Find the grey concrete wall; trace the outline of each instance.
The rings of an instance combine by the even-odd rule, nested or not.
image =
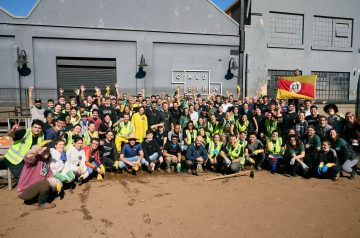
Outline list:
[[[213,78],[224,81],[231,50],[238,47],[238,25],[232,20],[207,0],[169,0],[165,1],[157,0],[107,0],[103,1],[89,0],[70,1],[66,0],[42,0],[28,19],[15,19],[0,10],[0,35],[5,36],[0,38],[0,57],[5,58],[8,63],[0,65],[0,71],[5,73],[0,74],[0,87],[11,86],[18,87],[12,83],[17,76],[14,64],[16,56],[10,54],[15,44],[27,52],[29,62],[28,66],[33,70],[32,74],[23,79],[23,87],[34,85],[39,88],[56,88],[56,57],[78,57],[115,58],[117,69],[117,81],[125,92],[134,93],[142,88],[147,87],[147,94],[158,92],[162,90],[174,90],[175,86],[171,85],[171,73],[172,67],[194,70],[198,69],[211,70]],[[145,79],[134,79],[142,53],[148,65],[145,69],[147,75]],[[224,89],[231,89],[235,92],[236,79],[229,82],[224,82]],[[180,66],[179,59],[185,63]]]
[[[358,73],[354,76],[354,69],[360,69],[360,57],[358,51],[360,48],[360,18],[359,14],[360,6],[360,1],[356,0],[336,1],[338,0],[305,0],[301,1],[293,0],[276,0],[272,1],[262,0],[253,0],[252,9],[252,13],[261,13],[263,16],[252,16],[252,26],[246,26],[246,52],[250,55],[248,79],[248,94],[253,95],[267,80],[267,72],[269,69],[286,70],[290,70],[298,68],[302,70],[304,74],[309,74],[313,71],[323,71],[346,72],[350,72],[350,85],[349,100],[356,100],[356,88],[358,77]],[[337,51],[312,50],[313,40],[312,35],[314,15],[344,18],[353,18],[353,45],[350,52],[341,51],[341,49]],[[271,11],[304,14],[304,43],[302,49],[269,48],[267,44],[269,41],[269,12]]]

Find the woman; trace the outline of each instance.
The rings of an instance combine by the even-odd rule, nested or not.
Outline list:
[[[186,106],[184,109],[183,115],[181,115],[180,120],[181,129],[184,131],[188,122],[190,121],[190,117],[189,110]]]
[[[231,113],[232,118],[236,121],[236,120],[240,120],[241,118],[241,116],[239,112],[239,108],[238,107],[234,107],[233,111]]]
[[[18,197],[22,199],[26,202],[32,201],[32,200],[37,198],[38,205],[37,208],[41,210],[42,209],[49,209],[57,206],[53,203],[47,203],[48,197],[52,187],[58,188],[58,192],[61,192],[62,184],[58,180],[54,178],[50,166],[51,157],[49,148],[38,145],[33,148],[29,150],[26,154],[24,158],[25,165],[21,173],[17,188]]]
[[[100,155],[101,161],[105,168],[110,170],[115,167],[117,169],[119,164],[117,150],[114,141],[114,133],[110,130],[106,132],[104,140],[100,142]]]
[[[88,129],[84,134],[83,136],[85,140],[85,145],[89,145],[91,144],[91,140],[97,138],[99,138],[98,131],[94,130],[96,129],[96,126],[94,122],[89,122],[88,125]]]
[[[43,131],[45,131],[53,127],[54,125],[54,116],[52,112],[48,111],[46,112],[45,113],[45,121],[43,129]]]
[[[64,151],[65,146],[65,142],[61,139],[54,142],[54,144],[55,148],[50,148],[51,158],[50,167],[55,178],[59,179],[60,181],[64,183],[68,183],[72,182],[75,178],[75,177],[74,173],[70,170],[71,171],[64,170],[66,160],[67,160],[66,154]]]
[[[243,106],[241,113],[241,115],[247,115],[247,118],[249,122],[249,124],[251,131],[248,132],[253,132],[257,133],[259,129],[259,125],[254,115],[253,111],[249,108],[249,104],[248,103],[244,103]]]
[[[145,111],[144,107],[141,106],[138,112],[133,114],[132,119],[131,117],[131,122],[133,125],[133,127],[134,133],[137,139],[141,144],[142,141],[144,137],[145,139],[147,128],[148,130],[148,125],[147,116],[145,115]]]
[[[99,127],[99,132],[98,130],[99,135],[99,139],[100,139],[104,140],[105,138],[105,133],[106,135],[107,131],[112,130],[112,124],[113,124],[111,120],[111,118],[109,114],[105,114],[104,116],[104,120]]]
[[[64,117],[64,114],[62,112],[62,108],[61,104],[56,104],[54,108],[53,117],[54,115],[54,120],[55,120],[60,117]]]
[[[194,142],[197,136],[197,132],[194,126],[194,125],[193,121],[190,120],[187,124],[185,131],[185,135],[184,139],[185,145],[184,145],[186,149],[190,144]]]
[[[70,111],[70,122],[73,126],[77,124],[79,124],[81,118],[80,117],[78,114],[78,112],[76,108],[74,107],[72,107]]]
[[[330,177],[334,181],[338,179],[340,174],[340,168],[337,155],[335,150],[330,148],[330,143],[327,139],[322,142],[322,148],[319,154],[319,162],[320,162],[317,169],[317,172],[320,178],[328,178]]]
[[[85,173],[87,168],[85,164],[86,160],[85,153],[83,149],[83,138],[79,137],[75,137],[74,139],[73,137],[74,144],[70,146],[68,150],[66,152],[66,157],[67,159],[64,166],[64,170],[69,171],[71,171],[78,177]]]
[[[153,132],[154,130],[153,136],[154,134],[154,138],[157,142],[161,149],[162,149],[165,144],[167,140],[167,135],[165,131],[164,125],[163,123],[159,123],[161,124],[153,125],[151,128]]]
[[[195,126],[198,130],[202,128],[206,128],[206,123],[203,118],[199,117],[198,121]]]
[[[340,138],[339,137],[337,131],[334,129],[330,129],[329,132],[329,136],[331,144],[331,148],[335,150],[338,158],[338,162],[344,172],[350,173],[350,179],[355,179],[355,178],[357,174],[357,170],[358,158],[356,153],[352,148],[344,139]]]
[[[359,144],[360,140],[360,124],[359,120],[356,119],[354,114],[350,112],[347,112],[345,115],[345,121],[342,132],[343,137],[351,146],[352,144],[353,149],[358,153],[360,152],[359,148],[360,148]]]
[[[102,164],[100,159],[99,146],[100,142],[98,138],[92,138],[91,141],[90,145],[89,145],[84,148],[85,156],[86,161],[85,162],[86,168],[87,166],[86,172],[81,175],[78,179],[78,182],[80,186],[82,184],[84,179],[85,179],[94,172],[96,171],[97,173],[97,181],[101,182],[102,180],[103,182],[103,175],[105,175],[105,168]]]
[[[305,148],[303,143],[294,135],[289,135],[288,140],[285,152],[285,157],[286,159],[289,163],[289,172],[291,176],[297,176],[296,172],[297,168],[297,167],[301,167],[303,171],[304,176],[305,175],[309,172],[309,168],[303,161],[303,160],[305,156]]]
[[[253,132],[252,128],[251,127],[250,123],[246,114],[243,114],[241,118],[241,120],[237,120],[235,126],[236,126],[236,130],[239,134],[239,132],[243,132],[243,131],[248,133],[249,132]]]

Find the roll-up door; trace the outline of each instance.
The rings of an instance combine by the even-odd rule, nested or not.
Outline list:
[[[95,92],[94,88],[99,87],[105,95],[105,89],[106,85],[110,85],[112,90],[110,91],[114,94],[114,85],[116,82],[116,63],[115,59],[88,59],[80,58],[82,59],[66,58],[57,58],[57,66],[58,88],[61,88],[65,90],[64,96],[67,97],[74,94],[74,90],[79,88],[81,84],[84,84],[86,88],[85,95],[94,94]]]

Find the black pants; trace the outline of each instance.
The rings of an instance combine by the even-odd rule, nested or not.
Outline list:
[[[4,159],[0,161],[0,169],[6,169],[8,168],[11,172],[12,177],[16,180],[16,182],[18,181],[21,174],[22,169],[24,165],[24,161],[20,162],[19,164],[15,165],[11,163],[5,158]]]
[[[47,202],[48,197],[50,188],[50,184],[48,180],[43,180],[41,181],[36,183],[32,185],[20,194],[20,195],[17,196],[25,201],[27,201],[35,199],[37,196],[38,200],[37,198],[39,204],[43,204]]]

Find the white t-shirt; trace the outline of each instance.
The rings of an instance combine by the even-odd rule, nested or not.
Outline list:
[[[31,122],[36,119],[43,121],[44,121],[45,117],[44,119],[44,114],[45,110],[43,109],[39,109],[34,106],[32,106],[30,110],[31,118]]]

